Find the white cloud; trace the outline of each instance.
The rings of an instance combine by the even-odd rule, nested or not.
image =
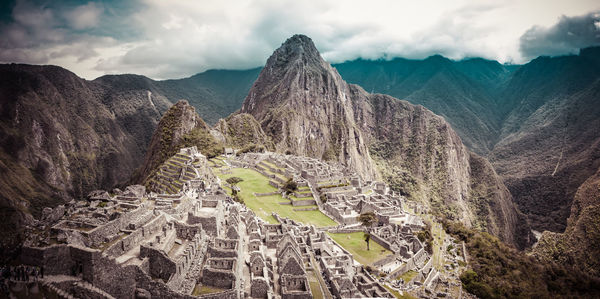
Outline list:
[[[100,21],[100,17],[104,9],[99,5],[93,2],[90,2],[86,4],[79,6],[72,10],[67,12],[65,16],[73,29],[80,30],[87,29],[96,27]]]
[[[600,27],[596,24],[600,24],[600,13],[593,12],[580,16],[570,17],[562,16],[557,23],[550,27],[534,26],[525,32],[520,39],[520,51],[523,56],[527,58],[534,58],[541,55],[557,55],[573,53],[577,53],[580,48],[597,45],[600,45]]]
[[[518,1],[484,0],[474,4],[467,0],[431,0],[413,1],[379,0],[368,1],[350,0],[343,1],[329,0],[300,1],[294,0],[184,1],[138,0],[129,14],[120,18],[119,25],[106,20],[106,15],[118,10],[105,1],[102,5],[91,2],[83,6],[63,8],[64,25],[56,14],[59,10],[19,1],[13,13],[15,22],[0,29],[10,42],[0,41],[0,60],[6,61],[12,57],[24,62],[59,64],[89,79],[105,73],[137,73],[156,78],[174,78],[187,76],[212,68],[242,69],[263,65],[270,54],[287,38],[296,33],[303,33],[311,37],[325,58],[331,62],[339,62],[360,57],[371,59],[396,57],[423,58],[437,53],[455,59],[477,56],[504,61],[524,62],[528,57],[523,56],[519,48],[519,37],[534,25],[548,27],[556,23],[562,15],[581,15],[600,8],[600,4],[592,0],[571,1],[549,0]],[[122,30],[136,34],[128,34],[126,39],[116,35]]]

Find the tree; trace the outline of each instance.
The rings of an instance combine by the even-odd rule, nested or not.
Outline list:
[[[369,232],[364,232],[364,239],[367,244],[367,250],[370,250],[370,237],[371,237]]]
[[[367,250],[370,250],[370,237],[371,239],[370,232],[370,228],[377,220],[377,219],[376,215],[372,212],[368,212],[361,214],[358,218],[358,219],[367,230],[364,235],[364,239],[367,244]]]
[[[287,180],[283,187],[287,194],[291,194],[292,193],[298,189],[297,184],[297,183],[290,178],[290,179]]]
[[[231,177],[227,179],[226,178],[226,182],[231,186],[232,190],[232,195],[237,195],[237,189],[235,188],[238,183],[243,181],[243,179],[238,177]]]
[[[363,226],[365,226],[368,230],[377,220],[377,219],[376,215],[372,212],[368,212],[361,214],[358,218],[359,222],[361,222]]]

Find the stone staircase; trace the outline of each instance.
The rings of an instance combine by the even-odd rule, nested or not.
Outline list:
[[[85,298],[96,299],[104,298],[109,299],[116,299],[113,296],[98,288],[86,281],[79,281],[74,283],[74,287],[76,291],[80,291],[85,294]],[[80,289],[82,290],[77,290]]]
[[[76,297],[57,287],[57,286],[50,282],[46,281],[42,282],[42,286],[51,292],[55,294],[58,298],[63,299],[75,299]]]

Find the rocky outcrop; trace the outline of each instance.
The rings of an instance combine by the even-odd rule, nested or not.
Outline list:
[[[203,121],[192,106],[186,100],[180,100],[167,111],[161,119],[152,137],[142,165],[136,172],[131,181],[134,183],[143,183],[149,176],[155,172],[158,167],[177,152],[180,148],[196,146],[201,153],[209,157],[213,157],[223,152],[223,146],[210,133],[211,128]]]
[[[273,142],[277,151],[286,152],[337,161],[355,170],[365,178],[384,178],[394,190],[428,204],[436,214],[459,220],[470,226],[491,232],[507,242],[522,247],[530,243],[527,223],[512,203],[511,197],[487,160],[472,153],[463,145],[459,137],[444,119],[421,106],[416,106],[389,96],[368,93],[358,86],[347,84],[331,66],[322,59],[311,40],[307,36],[297,35],[287,40],[269,59],[243,104],[241,112],[253,115]],[[520,228],[526,228],[522,238],[515,236]]]
[[[387,181],[393,189],[414,199],[421,200],[429,205],[435,214],[458,220],[469,226],[497,235],[504,241],[522,248],[531,243],[526,218],[515,208],[510,194],[486,159],[471,152],[464,146],[458,136],[444,119],[421,106],[416,106],[385,95],[369,94],[357,86],[352,86],[356,118],[370,145],[371,155],[375,160],[383,179]]]
[[[265,134],[260,125],[252,115],[245,113],[235,113],[224,119],[220,119],[215,126],[211,133],[215,136],[215,138],[228,146],[240,149],[257,145],[261,145],[268,149],[272,150],[273,146],[268,136]]]
[[[543,233],[539,241],[534,247],[533,252],[536,257],[545,262],[556,262],[565,266],[574,267],[583,272],[596,277],[600,277],[600,249],[598,245],[600,241],[600,169],[596,173],[585,181],[577,190],[574,201],[571,207],[571,213],[569,218],[567,227],[564,233],[558,233],[547,231]]]
[[[154,127],[158,122],[160,115],[170,104],[166,99],[149,95],[150,91],[143,86],[124,87],[116,91],[112,82],[87,81],[64,69],[52,66],[11,65],[0,65],[0,166],[2,170],[0,196],[3,209],[3,227],[9,228],[2,233],[15,232],[27,220],[30,213],[39,218],[44,207],[53,207],[70,198],[81,198],[90,191],[98,188],[111,189],[114,185],[125,182],[136,167],[140,165]],[[154,106],[147,105],[149,100],[154,101]],[[147,131],[140,128],[152,128]]]
[[[263,130],[271,139],[277,151],[309,156],[342,163],[354,170],[365,178],[372,179],[377,176],[370,157],[364,137],[354,121],[354,114],[351,102],[349,87],[332,67],[322,59],[313,43],[307,36],[295,35],[287,40],[268,60],[245,100],[242,106],[241,112],[253,115],[260,124]]]

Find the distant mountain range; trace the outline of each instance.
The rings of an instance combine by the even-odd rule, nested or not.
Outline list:
[[[414,104],[422,105],[436,114],[443,116],[467,147],[485,158],[470,154],[471,165],[482,165],[488,184],[495,176],[495,169],[519,209],[526,214],[533,229],[561,232],[567,227],[567,219],[579,216],[570,208],[579,187],[600,169],[600,48],[583,49],[578,56],[540,57],[520,67],[477,58],[454,61],[436,55],[420,61],[397,58],[389,61],[357,60],[334,65],[324,73],[310,68],[296,68],[308,76],[298,81],[286,72],[263,78],[262,88],[251,89],[263,68],[230,72],[230,70],[212,70],[185,79],[158,81],[137,75],[108,75],[88,82],[59,66],[0,65],[0,168],[3,173],[0,183],[1,209],[4,221],[12,223],[32,221],[26,215],[30,213],[38,217],[45,203],[57,204],[66,198],[79,197],[96,188],[109,188],[125,182],[143,163],[157,123],[172,104],[185,98],[209,126],[218,125],[211,132],[220,142],[246,146],[254,138],[279,151],[296,150],[300,154],[318,155],[321,158],[349,159],[357,169],[372,173],[373,166],[360,160],[367,148],[377,164],[381,157],[409,158],[408,148],[396,155],[388,151],[402,145],[388,142],[401,137],[360,122],[368,118],[391,128],[402,123],[400,110],[413,111],[410,119],[417,121],[417,115],[426,119],[426,123],[442,123],[435,116],[389,97],[366,95],[369,92],[387,94]],[[252,97],[270,97],[266,86],[277,88],[273,96],[306,101],[308,106],[292,102],[282,108],[310,107],[310,103],[327,106],[329,126],[309,126],[310,122],[287,123],[292,131],[277,131],[286,120],[286,111],[252,107]],[[311,136],[329,136],[324,152],[316,151],[317,147],[294,142]],[[365,98],[350,110],[328,100]],[[389,167],[384,176],[403,177],[402,184],[411,180],[404,172]],[[306,82],[305,86],[285,86],[275,81],[288,76],[288,82]],[[418,168],[407,172],[426,180],[430,174]],[[252,133],[242,138],[231,133],[250,126]],[[311,96],[299,97],[290,92],[304,92]],[[325,75],[317,83],[311,74]],[[365,90],[347,85],[344,81],[360,85]],[[486,157],[495,168],[488,172]],[[592,206],[596,201],[578,201]],[[203,122],[196,126],[210,130]],[[321,95],[313,88],[324,88]]]

